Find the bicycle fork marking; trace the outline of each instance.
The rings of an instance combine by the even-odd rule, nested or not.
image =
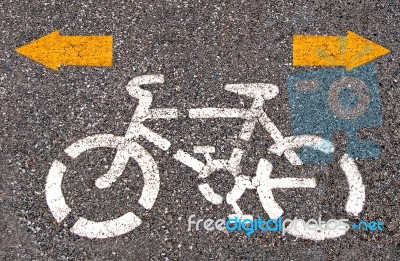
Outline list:
[[[98,147],[113,148],[117,150],[113,161],[107,173],[99,177],[95,182],[96,187],[103,189],[110,187],[112,183],[116,181],[123,172],[129,159],[132,158],[137,162],[142,172],[144,182],[144,186],[140,197],[138,203],[146,209],[151,209],[157,197],[160,184],[158,167],[153,158],[142,146],[134,141],[141,136],[148,140],[163,150],[168,150],[171,145],[169,141],[146,127],[141,123],[147,119],[166,119],[177,118],[177,109],[149,109],[152,102],[152,96],[151,92],[141,89],[139,85],[158,83],[163,83],[164,79],[162,75],[145,75],[131,80],[126,87],[130,95],[138,99],[139,103],[132,118],[131,123],[124,137],[120,137],[109,134],[95,135],[80,140],[65,149],[65,153],[69,156],[74,159],[84,152]],[[100,222],[93,221],[80,217],[70,230],[72,233],[89,238],[106,238],[121,235],[129,232],[141,224],[141,219],[132,212],[128,212],[120,217],[111,220]],[[46,200],[51,212],[58,222],[62,221],[70,214],[71,210],[66,203],[61,188],[63,176],[67,169],[66,165],[56,160],[52,163],[46,182]]]

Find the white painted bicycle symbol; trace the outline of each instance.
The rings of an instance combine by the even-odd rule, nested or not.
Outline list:
[[[110,187],[122,174],[130,158],[134,159],[141,169],[144,182],[142,193],[138,203],[149,211],[156,201],[160,186],[159,172],[158,167],[150,153],[136,142],[141,136],[163,150],[168,151],[171,145],[169,141],[143,125],[144,121],[150,119],[173,119],[178,117],[178,110],[173,108],[151,109],[152,97],[151,92],[141,89],[140,85],[153,84],[162,84],[164,80],[163,75],[145,75],[132,79],[126,87],[129,94],[138,99],[139,103],[135,111],[125,136],[115,136],[111,134],[100,134],[87,137],[74,143],[64,150],[67,155],[74,159],[86,151],[97,148],[113,148],[117,150],[115,157],[107,173],[99,177],[95,183],[97,188],[102,189]],[[312,178],[270,178],[274,166],[266,159],[260,159],[257,167],[256,176],[252,177],[242,174],[241,161],[245,151],[239,148],[234,148],[230,159],[213,159],[212,155],[215,151],[215,147],[207,146],[194,146],[194,153],[204,154],[207,163],[200,161],[183,150],[179,150],[174,154],[174,158],[199,173],[198,180],[203,180],[214,172],[220,170],[228,171],[235,179],[235,184],[232,190],[225,197],[226,202],[232,206],[233,216],[245,217],[237,202],[246,189],[256,189],[263,207],[269,217],[277,219],[283,214],[283,210],[274,199],[272,190],[280,188],[316,188],[316,181]],[[245,120],[238,138],[247,142],[252,136],[256,123],[260,123],[275,142],[268,150],[272,153],[285,156],[289,163],[293,165],[302,165],[302,162],[294,150],[306,146],[311,146],[327,154],[333,151],[333,145],[320,137],[309,135],[284,137],[263,109],[264,102],[275,97],[279,91],[278,87],[271,84],[253,83],[251,84],[230,84],[225,86],[225,90],[253,98],[253,103],[250,109],[223,108],[198,108],[189,110],[189,117],[193,119],[210,118],[240,118]],[[133,230],[141,224],[142,220],[131,211],[117,218],[99,222],[80,217],[70,229],[71,233],[90,238],[105,238],[122,235]],[[62,222],[72,211],[66,202],[62,190],[62,182],[67,168],[62,162],[55,160],[50,168],[46,183],[46,200],[51,212],[58,222]],[[357,216],[362,210],[365,198],[365,188],[355,162],[345,153],[339,163],[349,185],[349,194],[346,205],[346,212],[351,215]],[[296,236],[316,240],[338,237],[347,232],[329,230],[310,232],[300,230],[289,232]],[[211,203],[217,205],[223,203],[224,197],[214,192],[209,183],[202,183],[198,187],[203,196]]]

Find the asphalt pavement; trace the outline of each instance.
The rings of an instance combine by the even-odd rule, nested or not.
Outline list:
[[[0,259],[7,260],[400,260],[400,119],[399,114],[400,88],[399,84],[400,14],[400,1],[92,1],[22,1],[2,0],[0,4],[0,94],[2,127],[0,141],[1,174],[0,191]],[[293,134],[287,76],[300,72],[318,71],[327,67],[297,67],[292,65],[292,40],[294,35],[345,35],[349,30],[390,49],[391,52],[371,62],[375,68],[382,122],[378,126],[356,129],[360,138],[373,140],[382,147],[379,157],[354,159],[365,187],[365,200],[357,217],[348,213],[345,208],[349,190],[348,180],[342,173],[338,162],[346,150],[346,134],[338,130],[332,139],[335,149],[333,163],[292,166],[284,156],[271,155],[267,150],[274,142],[262,126],[257,122],[253,135],[246,141],[238,139],[244,120],[231,118],[195,119],[189,117],[189,109],[211,107],[250,108],[253,99],[224,90],[226,84],[267,83],[278,86],[279,94],[264,104],[263,109],[285,137]],[[228,159],[235,147],[245,151],[241,163],[242,174],[255,177],[260,159],[268,159],[273,165],[273,178],[316,178],[316,188],[274,189],[273,196],[284,211],[284,218],[323,219],[348,219],[352,222],[377,220],[384,223],[383,231],[350,230],[344,235],[332,239],[312,240],[272,231],[258,231],[249,236],[241,231],[188,231],[188,217],[194,214],[196,219],[226,219],[233,209],[225,200],[220,204],[213,204],[202,195],[197,185],[207,182],[218,193],[225,196],[234,186],[235,180],[229,171],[219,170],[203,180],[198,178],[199,173],[174,158],[174,154],[181,150],[193,155],[193,146],[215,146],[213,158]],[[164,75],[164,83],[141,86],[153,94],[152,108],[176,108],[177,116],[172,119],[148,119],[144,125],[170,142],[169,150],[161,149],[142,137],[137,142],[151,154],[159,171],[160,187],[154,204],[149,211],[138,204],[144,183],[139,164],[130,158],[121,176],[109,189],[98,189],[95,184],[96,179],[108,171],[116,154],[116,149],[95,147],[82,153],[74,160],[64,150],[79,140],[97,134],[125,135],[139,101],[126,90],[127,83],[137,76],[150,75]],[[62,35],[113,35],[113,63],[111,67],[63,66],[54,71],[17,53],[14,49],[59,29]],[[94,221],[111,220],[130,211],[141,217],[141,225],[122,235],[99,239],[76,235],[70,229],[81,216]],[[46,178],[55,159],[67,166],[62,183],[62,191],[71,212],[63,221],[57,221],[46,202]],[[244,213],[269,218],[255,189],[247,189],[238,202]],[[198,153],[195,157],[204,163],[204,158]]]

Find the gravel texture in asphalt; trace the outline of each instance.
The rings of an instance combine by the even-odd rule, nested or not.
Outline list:
[[[0,260],[310,260],[400,260],[400,170],[399,65],[400,1],[90,1],[20,1],[2,0],[0,4],[0,83],[1,121],[0,232]],[[346,135],[339,131],[333,138],[335,149],[333,164],[291,166],[285,158],[267,154],[267,148],[274,143],[258,123],[250,141],[244,142],[237,139],[243,123],[242,119],[190,119],[187,111],[192,108],[213,107],[249,108],[253,100],[224,90],[225,84],[242,83],[270,83],[279,87],[279,94],[264,105],[264,109],[285,137],[292,134],[288,89],[286,85],[287,76],[301,71],[318,71],[321,67],[292,67],[292,36],[298,34],[325,35],[344,35],[350,30],[388,48],[392,52],[375,60],[382,118],[382,125],[358,130],[359,137],[377,142],[382,148],[380,158],[356,159],[365,187],[366,197],[362,212],[355,218],[344,211],[349,188],[337,162],[346,150]],[[226,219],[233,209],[225,201],[219,205],[213,205],[203,197],[198,188],[202,182],[208,182],[215,191],[224,195],[233,188],[235,181],[229,171],[218,171],[204,180],[197,179],[198,173],[172,158],[179,148],[193,155],[193,146],[215,146],[214,158],[228,159],[235,147],[246,150],[241,163],[243,174],[254,176],[260,159],[265,158],[273,162],[273,178],[286,177],[316,178],[317,188],[281,189],[272,190],[275,199],[284,211],[284,218],[346,218],[353,222],[378,220],[384,223],[384,231],[349,231],[339,238],[314,241],[274,232],[259,231],[247,237],[243,232],[188,231],[188,217],[193,214],[198,218]],[[163,151],[144,139],[138,141],[154,158],[159,170],[160,192],[150,212],[137,204],[144,184],[138,164],[131,159],[119,180],[108,189],[97,189],[94,180],[107,172],[116,153],[116,149],[98,148],[88,151],[73,160],[63,150],[80,139],[93,135],[105,133],[124,136],[139,101],[129,95],[125,87],[132,78],[147,74],[164,74],[165,83],[143,86],[154,94],[152,105],[157,108],[178,108],[178,119],[146,120],[145,125],[171,142],[171,149]],[[63,66],[55,72],[17,53],[14,49],[59,29],[62,35],[112,35],[114,40],[113,66],[109,67],[95,67]],[[142,219],[142,224],[131,232],[120,236],[104,239],[90,239],[73,234],[69,230],[81,215],[97,222],[118,217],[132,210]],[[46,179],[51,165],[56,158],[67,166],[61,189],[72,212],[63,222],[57,222],[47,206],[45,194]],[[255,189],[245,192],[238,202],[244,213],[268,218]]]

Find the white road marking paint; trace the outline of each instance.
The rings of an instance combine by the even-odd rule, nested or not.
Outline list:
[[[276,126],[270,119],[265,112],[262,112],[259,117],[259,121],[267,132],[271,135],[271,137],[275,142],[279,142],[283,140],[284,138],[282,134],[278,128]],[[288,149],[283,152],[285,156],[292,165],[301,165],[303,164],[301,160],[298,156],[293,150],[289,149]]]
[[[170,119],[179,117],[177,109],[150,109],[152,101],[152,93],[139,87],[146,84],[164,83],[164,79],[163,75],[146,75],[135,78],[129,82],[126,88],[130,95],[138,99],[139,103],[133,115],[132,120],[125,137],[121,137],[108,134],[103,134],[87,137],[76,142],[67,148],[64,153],[74,159],[84,152],[98,147],[118,149],[117,150],[114,160],[108,172],[96,180],[96,187],[103,189],[111,186],[123,172],[129,159],[133,158],[137,163],[141,169],[144,181],[144,187],[140,198],[138,202],[146,209],[151,209],[155,201],[158,194],[160,184],[158,168],[152,156],[141,146],[134,141],[135,138],[142,136],[162,149],[167,150],[170,146],[170,142],[141,124],[145,120],[150,118],[157,119]],[[141,221],[134,213],[130,212],[118,218],[101,222],[94,222],[81,217],[71,229],[73,233],[91,238],[103,238],[120,235],[128,232],[140,225]],[[63,164],[56,160],[53,164],[49,172],[46,183],[46,200],[53,215],[59,223],[69,214],[71,210],[66,203],[61,189],[63,176],[67,168]]]
[[[349,187],[349,196],[346,205],[346,212],[352,215],[357,216],[362,210],[365,198],[365,187],[362,182],[362,178],[354,161],[349,155],[344,154],[340,161],[340,165],[346,177]],[[300,148],[304,146],[311,146],[325,153],[332,153],[334,149],[333,145],[331,142],[316,136],[306,135],[301,136],[288,137],[270,147],[269,151],[281,155],[287,149],[296,148]],[[306,239],[317,240],[321,240],[338,237],[343,235],[348,231],[339,229],[333,230],[319,230],[311,231],[307,230],[303,227],[299,226],[296,230],[287,231],[292,235]],[[267,184],[264,188],[258,187],[261,201],[266,201],[266,207],[270,207],[271,215],[266,208],[266,211],[270,217],[277,218],[283,214],[283,210],[277,208],[279,207],[273,199],[272,192],[267,190]],[[269,176],[272,169],[272,165],[264,162],[260,169],[266,169],[265,174]],[[257,180],[253,180],[256,187],[261,181],[258,177]],[[316,186],[310,182],[306,182],[301,185],[311,185]],[[266,177],[259,176],[263,178],[265,183],[267,183]],[[288,184],[285,180],[282,185],[284,186]],[[268,183],[271,184],[270,180]]]
[[[85,237],[93,239],[94,238],[107,238],[122,235],[131,231],[137,227],[141,224],[141,219],[137,217],[134,213],[129,212],[118,218],[111,220],[100,222],[91,221],[81,217],[78,220],[70,230],[73,233]]]
[[[62,163],[56,160],[55,160],[52,165],[50,169],[49,173],[47,177],[45,191],[46,196],[46,200],[50,210],[57,222],[60,222],[66,218],[71,211],[71,210],[66,203],[62,193],[62,189],[61,188],[63,176],[66,170],[66,166]]]
[[[223,200],[223,199],[219,194],[215,193],[213,189],[211,188],[209,184],[205,183],[203,184],[201,184],[198,186],[199,190],[206,199],[213,204],[216,205],[222,204]]]
[[[362,211],[365,199],[365,187],[362,181],[362,177],[358,170],[357,166],[352,158],[350,158],[348,154],[344,154],[340,161],[340,165],[346,176],[349,187],[349,196],[346,205],[346,209],[347,213],[357,216]]]
[[[261,96],[264,100],[269,100],[275,97],[279,93],[279,89],[276,85],[263,83],[251,83],[247,84],[228,84],[225,86],[225,90],[241,95],[245,95],[253,98],[257,98]]]
[[[84,152],[99,147],[114,148],[118,147],[118,145],[123,143],[125,141],[123,137],[115,136],[111,134],[98,134],[100,135],[95,135],[87,137],[83,139],[79,140],[68,147],[64,151],[67,155],[74,159]]]
[[[273,98],[279,94],[279,88],[275,85],[271,84],[259,83],[254,84],[234,84],[226,85],[225,89],[232,92],[239,94],[248,96],[254,98],[253,102],[252,107],[249,111],[251,116],[247,118],[248,120],[243,126],[240,136],[240,138],[246,141],[250,139],[254,129],[256,121],[255,122],[254,116],[258,117],[259,122],[270,135],[272,139],[276,142],[282,141],[283,137],[280,131],[263,110],[264,101],[269,100]],[[292,165],[302,165],[302,162],[295,152],[289,149],[284,152],[285,156]]]
[[[140,123],[131,122],[131,123],[126,133],[125,138],[128,139],[137,139],[141,136],[158,147],[164,150],[164,151],[168,150],[171,145],[169,141],[158,134],[152,131],[151,130]]]
[[[280,178],[272,179],[270,178],[273,167],[269,161],[265,159],[260,159],[257,168],[256,177],[253,178],[252,182],[253,186],[257,188],[260,200],[264,209],[267,213],[270,218],[278,219],[283,213],[282,208],[278,205],[273,196],[272,189],[281,188],[316,188],[316,183],[315,179],[311,178]]]
[[[112,183],[116,181],[119,176],[121,176],[125,168],[130,156],[128,152],[124,149],[118,148],[117,152],[108,172],[104,175],[96,179],[95,183],[96,187],[100,189],[104,189],[110,187]]]
[[[236,213],[233,215],[243,216],[243,213],[239,206],[237,202],[242,196],[246,189],[254,189],[254,188],[250,180],[250,177],[242,175],[235,177],[235,184],[231,191],[227,193],[226,198],[226,202],[232,206],[233,210]]]
[[[300,238],[318,241],[328,239],[336,238],[342,236],[346,234],[347,230],[343,230],[339,229],[332,230],[326,227],[326,224],[322,224],[320,225],[321,229],[309,230],[306,229],[306,225],[299,222],[296,227],[291,229],[287,230],[288,233],[298,238]]]
[[[255,126],[258,120],[256,119],[252,119],[254,120],[248,120],[243,123],[241,131],[239,135],[239,138],[245,141],[249,141],[254,131]]]
[[[330,141],[326,140],[319,136],[311,135],[302,135],[300,136],[292,136],[286,137],[273,145],[267,150],[278,155],[282,155],[286,151],[291,148],[299,148],[307,146],[321,151],[325,153],[334,153],[334,146]]]
[[[202,151],[207,162],[207,163],[203,168],[199,174],[198,178],[205,178],[212,174],[214,172],[220,170],[225,170],[227,171],[235,177],[240,174],[241,170],[240,164],[244,151],[240,149],[236,148],[233,149],[231,156],[229,160],[223,159],[212,159],[211,152],[208,152],[211,151],[215,151],[215,147],[213,150],[209,146],[210,151],[205,150],[204,151],[204,147],[201,151]],[[198,147],[197,146],[197,152],[198,150],[199,152]]]
[[[232,152],[231,156],[228,162],[227,163],[227,168],[230,173],[234,176],[236,177],[240,172],[241,174],[241,165],[240,165],[242,157],[244,153],[244,151],[240,149],[236,148],[234,148]]]
[[[130,157],[136,161],[142,171],[144,182],[144,187],[139,202],[145,209],[150,209],[154,203],[158,194],[159,188],[159,174],[157,166],[153,158],[145,149],[136,142],[125,140],[125,138],[107,134],[105,135],[95,135],[80,140],[73,144],[64,151],[72,157],[75,158],[82,153],[88,150],[99,147],[105,147],[116,148],[117,152],[114,160],[108,172],[96,180],[96,186],[100,188],[107,188],[122,174]]]
[[[144,126],[142,122],[147,119],[170,119],[178,117],[178,111],[174,109],[150,109],[152,101],[152,95],[149,91],[141,89],[140,85],[164,82],[163,75],[147,75],[135,78],[128,83],[127,90],[131,95],[139,100],[139,104],[136,109],[125,137],[121,137],[108,134],[96,135],[79,140],[67,148],[65,152],[74,159],[84,152],[98,147],[113,148],[118,149],[108,173],[96,180],[96,186],[103,188],[109,187],[123,172],[129,159],[134,158],[142,171],[144,179],[144,187],[138,203],[147,209],[151,209],[156,199],[160,184],[158,168],[152,156],[141,146],[133,140],[141,136],[164,150],[168,150],[171,144],[168,140]],[[241,174],[240,162],[244,151],[237,148],[234,149],[229,160],[223,159],[212,159],[211,154],[215,152],[215,148],[208,146],[194,148],[195,153],[203,153],[206,160],[205,164],[180,149],[174,156],[175,159],[190,167],[199,173],[198,179],[205,178],[217,170],[228,170],[235,178],[235,186],[226,196],[227,203],[231,205],[236,213],[230,216],[245,217],[237,203],[246,189],[257,189],[262,205],[271,218],[278,218],[282,215],[283,211],[275,201],[271,189],[280,188],[312,188],[316,186],[315,179],[297,178],[287,178],[271,179],[272,164],[265,159],[260,159],[254,179]],[[279,88],[271,84],[236,84],[225,86],[226,90],[254,98],[251,109],[221,108],[202,108],[189,110],[189,118],[240,118],[245,119],[239,138],[248,141],[253,133],[257,120],[277,143],[270,147],[269,151],[280,155],[284,154],[292,165],[302,165],[301,161],[292,149],[307,146],[311,146],[326,153],[333,152],[333,144],[317,136],[283,137],[280,131],[263,110],[264,101],[271,99],[279,93]],[[129,212],[119,218],[98,222],[93,221],[80,217],[71,229],[73,233],[90,238],[106,238],[124,234],[132,230],[141,224],[141,220],[133,212]],[[50,169],[46,183],[46,199],[53,216],[60,222],[67,217],[71,210],[66,203],[61,190],[62,180],[67,167],[55,159]],[[355,163],[346,153],[340,161],[341,167],[345,173],[349,186],[349,198],[346,205],[346,211],[353,215],[357,215],[361,212],[365,198],[365,188],[360,174]],[[312,234],[301,229],[289,233],[307,239],[319,240],[341,236],[341,232],[320,233]],[[223,198],[212,190],[208,183],[198,185],[200,191],[207,200],[216,205],[223,203]]]
[[[280,178],[278,179],[269,179],[268,183],[271,188],[278,188],[282,189],[287,188],[315,188],[316,186],[316,182],[314,178]]]
[[[130,157],[133,158],[137,163],[141,169],[144,182],[143,190],[138,202],[146,209],[151,209],[157,197],[160,184],[158,168],[152,156],[141,146],[135,142],[121,137],[107,134],[91,136],[80,140],[68,147],[65,151],[71,158],[77,158],[81,153],[98,147],[118,149],[115,158],[108,172],[96,180],[96,185],[100,188],[108,188],[123,172]],[[71,229],[73,233],[91,238],[105,238],[113,236],[117,236],[128,232],[140,225],[141,221],[137,216],[130,212],[118,218],[101,222],[94,222],[81,217],[74,225]],[[54,161],[47,178],[46,187],[46,196],[49,207],[54,217],[60,222],[69,214],[71,210],[67,205],[61,189],[62,181],[66,168],[61,162]]]
[[[139,103],[134,112],[133,119],[138,121],[142,121],[148,117],[149,113],[149,109],[151,105],[152,101],[152,94],[150,91],[141,89],[140,87],[141,85],[156,84],[160,84],[164,83],[164,75],[144,75],[142,76],[136,77],[127,84],[126,88],[130,95],[139,100]]]
[[[179,161],[184,164],[191,168],[198,173],[201,172],[205,165],[204,163],[198,160],[182,150],[178,150],[173,156],[177,161]]]
[[[235,177],[235,184],[232,190],[227,194],[226,199],[227,203],[231,205],[236,215],[241,215],[243,214],[236,201],[240,199],[246,188],[254,188],[251,183],[249,177],[241,175],[241,168],[240,164],[244,151],[236,147],[232,152],[230,159],[212,159],[211,153],[215,153],[215,147],[211,146],[194,146],[194,152],[204,154],[207,163],[205,164],[191,156],[187,153],[180,150],[174,155],[175,159],[190,167],[199,173],[198,178],[203,179],[209,176],[216,171],[221,170],[225,170]],[[198,186],[201,193],[208,201],[215,205],[222,204],[223,199],[219,194],[215,193],[208,183],[205,183]]]
[[[150,109],[151,104],[153,99],[151,91],[145,90],[140,88],[141,85],[154,84],[160,84],[164,83],[164,75],[145,75],[143,76],[136,77],[129,82],[126,88],[130,95],[139,100],[139,103],[135,110],[132,120],[133,123],[142,122],[147,119],[170,119],[178,117],[178,110],[170,108],[164,108]]]
[[[198,109],[189,109],[189,117],[194,119],[199,118],[236,118],[247,119],[251,119],[255,116],[251,113],[249,113],[247,109],[225,108],[200,108]]]
[[[144,75],[133,79],[129,82],[126,88],[130,95],[139,100],[139,103],[135,110],[134,114],[125,136],[126,139],[136,139],[141,136],[154,144],[164,150],[168,150],[171,144],[168,140],[141,124],[141,123],[147,119],[172,119],[178,117],[178,109],[164,108],[150,109],[153,98],[151,92],[140,88],[141,85],[152,84],[160,84],[164,83],[164,75]]]
[[[211,108],[189,109],[189,118],[238,118],[245,119],[239,138],[246,141],[250,139],[254,131],[255,125],[257,121],[261,124],[275,142],[279,142],[283,140],[283,136],[280,131],[263,110],[263,105],[265,100],[271,99],[279,93],[279,90],[277,86],[270,84],[257,83],[253,84],[230,84],[225,86],[226,90],[239,94],[248,96],[254,98],[254,99],[251,109],[223,108]],[[302,162],[295,152],[289,149],[283,152],[288,160],[292,165],[302,165]]]

